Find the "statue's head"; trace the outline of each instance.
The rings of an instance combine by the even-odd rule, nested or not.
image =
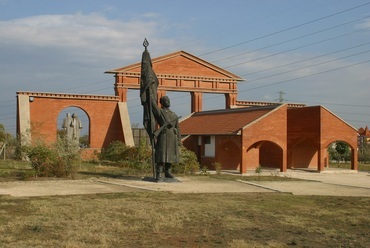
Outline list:
[[[170,107],[170,100],[168,96],[164,96],[160,98],[160,104],[164,107]]]
[[[72,116],[72,118],[77,118],[77,114],[73,113]]]

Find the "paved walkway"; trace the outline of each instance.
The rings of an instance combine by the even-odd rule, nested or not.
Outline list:
[[[61,180],[39,181],[27,181],[5,182],[0,183],[0,195],[9,195],[15,197],[45,196],[52,195],[90,194],[103,193],[127,192],[142,191],[167,191],[177,193],[214,193],[237,192],[256,192],[260,193],[269,192],[277,192],[290,193],[296,195],[321,195],[370,197],[370,173],[364,172],[353,173],[352,171],[337,171],[330,173],[321,173],[293,170],[289,170],[285,173],[276,173],[276,175],[287,177],[303,179],[308,181],[256,181],[252,182],[240,181],[232,181],[211,179],[204,177],[179,177],[180,183],[156,183],[139,180],[130,180],[120,179],[100,178],[85,180]]]

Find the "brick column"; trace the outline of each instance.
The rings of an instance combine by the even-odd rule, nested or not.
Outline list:
[[[191,113],[196,112],[198,112],[202,111],[202,99],[203,93],[201,92],[191,92]]]
[[[358,153],[357,149],[355,149],[351,148],[351,170],[358,170]]]
[[[237,94],[235,93],[226,93],[225,96],[225,106],[226,104],[225,108],[230,110],[231,106],[235,106],[236,104]]]
[[[124,87],[123,88],[124,82],[124,77],[121,76],[115,75],[115,81],[114,88],[116,97],[117,96],[119,96],[119,101],[122,102],[127,102],[127,92],[128,88]]]
[[[116,85],[115,88],[115,95],[118,96],[119,96],[119,101],[122,102],[127,102],[127,88],[120,87]]]

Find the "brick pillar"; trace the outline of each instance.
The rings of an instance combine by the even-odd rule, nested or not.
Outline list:
[[[226,93],[225,96],[225,106],[226,104],[225,108],[227,109],[230,109],[231,107],[236,105],[237,94],[235,93]]]
[[[323,150],[320,145],[320,149],[318,151],[318,171],[320,172],[324,171],[325,162],[324,158],[325,160],[325,149],[326,151],[325,147]]]
[[[124,78],[121,76],[116,75],[115,78],[115,83],[114,88],[116,97],[117,96],[119,96],[119,101],[122,102],[127,102],[127,88],[124,88],[123,85]]]
[[[288,161],[287,157],[288,157],[287,153],[287,149],[285,148],[286,149],[282,149],[282,164],[280,170],[280,172],[286,172],[287,170],[287,159]]]
[[[202,101],[203,93],[201,92],[191,92],[191,113],[195,112],[199,112],[202,111]]]
[[[116,85],[115,88],[115,95],[118,96],[119,96],[119,101],[122,102],[127,102],[127,88],[120,87]]]
[[[351,169],[354,170],[358,170],[358,150],[356,149],[351,148]]]

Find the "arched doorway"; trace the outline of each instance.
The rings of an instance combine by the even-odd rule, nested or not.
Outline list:
[[[63,110],[59,112],[57,120],[57,137],[61,137],[65,134],[65,130],[70,123],[69,123],[73,115],[78,121],[79,119],[81,126],[80,124],[77,128],[79,133],[79,146],[82,148],[88,148],[90,145],[90,119],[87,113],[81,108],[73,106],[69,107],[67,107],[63,109]]]
[[[333,168],[346,169],[350,170],[353,163],[352,158],[353,160],[352,152],[353,154],[353,148],[346,142],[341,140],[337,140],[329,144],[327,148],[326,147],[327,153],[327,158],[326,167]]]
[[[283,149],[277,144],[271,141],[263,140],[265,141],[260,141],[255,143],[247,149],[247,156],[250,164],[247,169],[255,169],[259,166],[266,169],[271,168],[279,168],[281,171],[283,167]],[[258,162],[257,160],[258,157]]]

